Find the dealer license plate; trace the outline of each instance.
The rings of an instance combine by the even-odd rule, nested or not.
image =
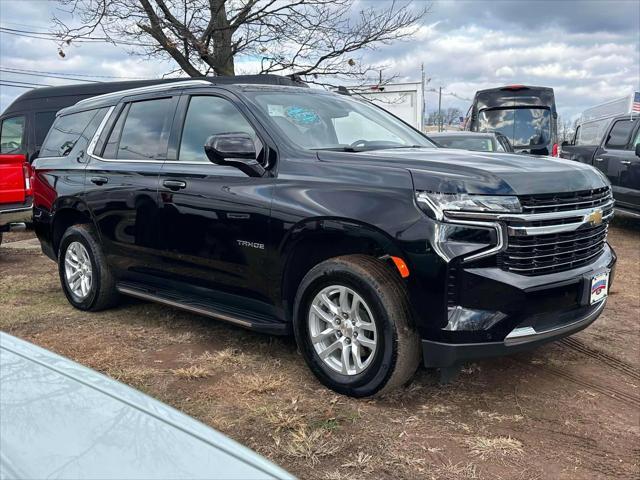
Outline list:
[[[607,297],[608,293],[609,281],[609,271],[595,275],[591,280],[590,297],[590,304],[596,303],[602,300]]]

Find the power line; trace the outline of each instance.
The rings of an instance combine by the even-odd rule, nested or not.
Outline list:
[[[33,76],[41,78],[55,78],[59,79],[72,80],[84,82],[97,83],[102,83],[96,80],[82,79],[75,78],[71,77],[56,75],[44,75],[37,73],[30,73],[19,71],[13,71],[4,68],[0,68],[0,72],[3,72],[16,75],[20,75]]]
[[[65,40],[63,35],[55,33],[13,29],[5,27],[0,27],[0,33],[3,33],[21,37],[55,41],[64,42]],[[152,46],[154,45],[140,43],[123,41],[110,39],[106,37],[94,37],[86,36],[73,39],[70,40],[75,43],[107,43],[132,46]]]
[[[15,80],[11,80],[3,79],[2,81],[6,82],[10,82],[18,84],[28,85],[35,86],[44,86],[53,87],[57,85],[48,84],[44,84],[32,82],[24,82]]]
[[[45,74],[57,75],[78,77],[97,78],[125,79],[138,80],[146,80],[149,78],[143,77],[131,77],[123,76],[101,75],[83,74],[60,72],[43,71],[37,70],[27,69],[23,69],[11,67],[3,67],[3,68],[14,71],[19,72],[23,72]]]
[[[6,83],[0,82],[0,86],[4,86],[18,88],[33,89],[36,87],[18,85],[14,85]]]

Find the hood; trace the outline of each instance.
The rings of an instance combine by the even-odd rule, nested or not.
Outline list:
[[[568,192],[600,188],[609,184],[605,177],[597,170],[589,165],[553,157],[506,153],[490,153],[438,148],[417,148],[415,149],[390,149],[356,153],[349,153],[322,151],[318,154],[321,160],[338,160],[373,166],[395,167],[409,170],[414,180],[414,187],[418,190],[426,190],[445,193],[461,193],[511,195],[521,195]]]

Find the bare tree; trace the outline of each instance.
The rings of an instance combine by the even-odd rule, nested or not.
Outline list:
[[[234,75],[236,71],[235,59],[240,56],[261,62],[257,70],[261,73],[296,74],[312,81],[322,75],[361,77],[373,71],[374,67],[362,61],[363,50],[408,38],[414,33],[418,22],[428,12],[428,7],[414,8],[410,1],[392,1],[381,7],[353,12],[353,0],[58,0],[62,10],[73,15],[74,25],[54,17],[57,33],[66,45],[74,40],[102,34],[106,40],[118,44],[143,46],[131,52],[173,59],[182,71],[191,76],[216,75]]]

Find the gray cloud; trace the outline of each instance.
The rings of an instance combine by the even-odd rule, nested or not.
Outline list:
[[[640,88],[639,38],[640,34],[640,1],[451,1],[439,0],[429,4],[430,11],[413,40],[382,47],[365,53],[366,61],[390,67],[388,74],[397,74],[404,80],[418,81],[420,77],[420,64],[424,63],[427,76],[431,78],[430,89],[442,85],[447,93],[455,93],[458,97],[471,98],[477,89],[515,83],[550,86],[555,88],[559,112],[566,118],[575,117],[585,108]],[[169,61],[150,60],[130,55],[122,48],[106,44],[83,44],[66,48],[66,59],[59,58],[55,42],[15,37],[0,33],[0,62],[1,66],[36,70],[131,77],[158,77],[176,67]],[[25,25],[35,25],[37,30],[47,30],[54,4],[34,0],[4,1],[0,2],[0,22],[3,26],[28,29]],[[52,84],[70,83],[64,80],[7,74],[2,72],[0,78]],[[0,109],[4,109],[23,89],[0,87]],[[446,94],[442,104],[467,109],[469,102]],[[354,16],[359,9],[383,5],[384,0],[360,0],[354,4]],[[248,74],[259,63],[254,59],[238,60],[239,69]],[[436,96],[429,92],[427,99],[429,109],[435,104]],[[417,8],[428,4],[416,1]]]

